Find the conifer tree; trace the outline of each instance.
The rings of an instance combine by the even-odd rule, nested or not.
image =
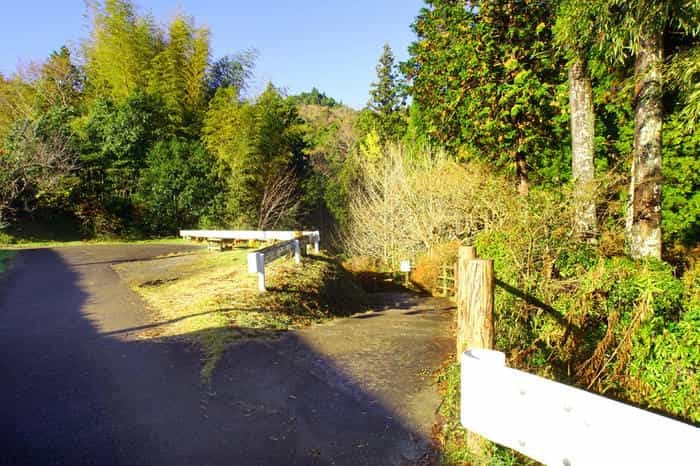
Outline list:
[[[377,66],[377,81],[371,85],[368,107],[374,114],[374,120],[381,137],[384,141],[398,139],[404,135],[406,128],[406,101],[405,87],[396,63],[394,55],[389,45],[385,44]]]

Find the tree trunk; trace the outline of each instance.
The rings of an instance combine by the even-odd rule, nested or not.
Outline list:
[[[631,174],[630,197],[627,219],[627,233],[631,258],[653,257],[661,259],[661,235],[662,135],[663,108],[662,99],[662,75],[663,55],[661,31],[655,31],[642,38],[635,65],[635,129],[634,152]]]
[[[525,155],[521,153],[517,153],[515,158],[516,166],[516,170],[518,182],[518,193],[522,196],[527,196],[529,192],[529,186],[527,174],[527,167]]]
[[[594,242],[597,236],[597,227],[594,180],[594,130],[595,118],[593,104],[592,85],[583,57],[577,57],[570,67],[568,75],[570,108],[571,112],[572,160],[572,172],[574,183],[574,195],[577,223],[576,227],[579,237]]]

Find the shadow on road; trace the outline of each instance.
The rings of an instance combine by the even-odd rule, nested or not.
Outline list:
[[[24,465],[29,464],[211,465],[368,464],[414,464],[422,457],[430,440],[340,368],[333,359],[313,348],[298,333],[290,332],[279,338],[243,342],[228,351],[210,383],[203,386],[199,378],[201,361],[198,351],[180,340],[138,341],[122,335],[134,328],[101,332],[99,311],[114,312],[133,304],[133,293],[117,281],[111,285],[110,303],[101,303],[85,290],[110,260],[96,261],[90,267],[71,265],[63,252],[45,249],[19,252],[13,272],[0,285],[0,464]]]

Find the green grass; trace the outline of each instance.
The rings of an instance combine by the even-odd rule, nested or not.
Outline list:
[[[11,260],[15,253],[14,251],[6,250],[0,250],[0,275],[2,275],[9,267]]]
[[[25,248],[71,246],[90,244],[121,244],[125,243],[144,244],[179,244],[185,241],[178,238],[152,239],[142,239],[138,237],[128,237],[120,238],[110,237],[87,239],[81,237],[79,222],[65,215],[53,215],[48,212],[41,212],[31,217],[22,217],[18,218],[5,228],[0,231],[0,246],[16,249]]]
[[[480,465],[499,466],[534,465],[538,463],[516,452],[470,433],[461,426],[460,419],[460,364],[456,360],[453,355],[435,375],[442,399],[439,412],[440,416],[439,426],[435,430],[435,440],[439,446],[440,464],[449,465]]]
[[[144,274],[144,267],[149,267],[149,262],[140,262],[119,264],[113,267],[147,303],[153,312],[153,328],[143,333],[142,338],[177,338],[196,343],[201,348],[203,355],[202,375],[205,380],[210,378],[217,363],[228,346],[243,339],[275,336],[284,331],[308,326],[364,309],[365,295],[342,267],[334,261],[320,256],[304,258],[302,265],[297,265],[290,259],[281,259],[267,266],[267,293],[257,292],[257,276],[247,273],[247,249],[220,253],[201,252],[184,256],[170,256],[166,265],[160,260],[153,275]]]
[[[102,239],[80,240],[63,241],[51,240],[37,240],[12,238],[0,233],[0,246],[9,249],[27,249],[41,247],[64,247],[79,246],[97,244],[103,245],[124,244],[190,244],[189,241],[179,238],[165,238],[141,240],[117,239]]]

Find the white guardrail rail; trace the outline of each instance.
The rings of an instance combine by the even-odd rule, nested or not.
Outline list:
[[[258,289],[262,292],[266,291],[265,282],[265,265],[285,255],[294,254],[296,263],[300,263],[301,257],[301,248],[307,244],[313,244],[315,253],[319,252],[320,235],[319,231],[274,231],[252,230],[180,230],[180,236],[186,239],[201,240],[207,240],[211,246],[211,242],[256,240],[261,241],[279,241],[281,242],[248,253],[248,272],[258,274]]]
[[[548,465],[578,466],[583,465],[689,465],[700,464],[700,429],[687,424],[534,375],[506,367],[504,354],[498,351],[474,349],[461,354],[461,422],[465,428],[497,443],[511,448]]]

